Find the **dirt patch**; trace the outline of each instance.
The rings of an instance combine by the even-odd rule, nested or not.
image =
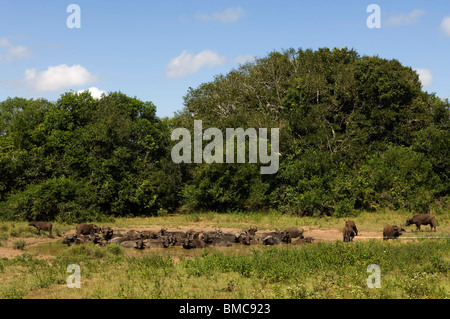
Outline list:
[[[22,255],[25,252],[22,250],[10,248],[0,247],[0,258],[14,258],[14,257]]]

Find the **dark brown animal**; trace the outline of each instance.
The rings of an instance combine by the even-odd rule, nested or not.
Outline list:
[[[203,240],[199,238],[199,234],[197,233],[191,237],[187,239],[183,242],[183,248],[187,249],[206,248],[207,246],[207,245]]]
[[[114,233],[111,227],[106,227],[101,230],[104,240],[109,243],[110,241],[113,237]]]
[[[66,245],[70,246],[74,244],[76,245],[83,244],[89,241],[89,238],[81,237],[80,237],[76,234],[74,234],[70,236],[65,236],[65,237],[62,242],[64,244],[68,244]]]
[[[93,224],[78,224],[76,228],[76,233],[78,236],[81,235],[89,235],[93,234],[98,233],[100,232],[100,228],[97,226]]]
[[[172,237],[167,235],[165,236],[160,236],[160,237],[155,239],[155,238],[146,239],[144,242],[145,245],[144,248],[168,248],[171,244],[172,246]]]
[[[346,221],[345,226],[348,226],[352,228],[355,234],[356,237],[358,235],[358,231],[356,225],[354,221],[348,220],[350,221]]]
[[[276,242],[280,241],[278,242],[290,243],[292,238],[291,235],[292,234],[288,231],[287,230],[283,231],[278,231],[266,233],[262,233],[259,238],[263,241],[263,245],[264,243],[264,239],[265,239],[270,236],[271,237],[275,238],[278,240]]]
[[[395,225],[386,225],[383,230],[383,240],[394,239],[398,238],[401,234],[402,236],[402,232],[405,232],[405,229],[403,227]]]
[[[432,231],[434,227],[434,231],[436,231],[436,227],[435,218],[433,215],[429,214],[417,214],[411,218],[407,219],[405,226],[408,226],[414,224],[416,225],[416,230],[419,231],[421,225],[430,225]]]
[[[350,226],[346,224],[344,228],[342,229],[343,237],[343,241],[346,242],[352,242],[356,234],[355,233],[354,229]]]
[[[129,230],[128,232],[127,230],[126,236],[128,239],[129,240],[137,240],[142,239],[142,233],[139,231],[133,230]]]
[[[32,221],[27,225],[32,226],[34,226],[37,230],[39,236],[41,230],[50,232],[49,233],[49,237],[52,237],[52,224],[49,222],[36,221]]]
[[[149,231],[142,231],[141,234],[142,239],[155,239],[159,238],[159,236],[157,232]]]
[[[146,241],[145,241],[141,239],[140,239],[136,241],[135,242],[135,248],[138,249],[142,249],[146,248]]]
[[[300,227],[293,227],[285,230],[286,233],[289,233],[290,238],[303,238],[304,236],[303,237],[304,230]]]
[[[248,233],[252,236],[255,236],[257,231],[258,231],[257,227],[251,227],[248,229]]]
[[[268,235],[262,240],[264,245],[276,245],[281,244],[281,242],[280,238],[276,236]]]

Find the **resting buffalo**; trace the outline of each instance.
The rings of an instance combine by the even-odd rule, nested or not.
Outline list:
[[[158,238],[152,238],[144,240],[140,239],[141,240],[136,241],[136,247],[134,247],[138,249],[151,248],[168,248],[171,244],[171,236],[165,235],[167,236],[162,236]]]
[[[281,242],[280,238],[276,236],[268,235],[262,240],[264,245],[277,245],[281,243]]]
[[[267,239],[269,236],[278,239],[275,241],[280,243],[282,242],[287,243],[291,243],[291,239],[292,237],[290,232],[286,230],[281,232],[279,231],[272,232],[266,233],[262,233],[260,236],[260,237],[264,244],[264,239]]]
[[[383,230],[383,240],[394,239],[398,238],[401,234],[402,236],[402,232],[405,232],[405,229],[403,227],[395,225],[386,225]]]
[[[434,227],[434,231],[436,231],[436,227],[435,218],[433,215],[429,214],[417,214],[411,218],[407,219],[405,226],[408,226],[414,224],[416,225],[416,230],[420,230],[420,226],[423,225],[430,225],[432,231]]]
[[[343,241],[346,242],[352,242],[356,234],[355,233],[354,229],[350,226],[346,224],[344,228],[342,229],[343,237]]]
[[[205,242],[199,238],[199,234],[197,233],[191,237],[187,238],[184,242],[182,246],[186,249],[207,248],[205,247],[207,246]]]
[[[41,230],[50,232],[49,233],[49,237],[52,237],[52,224],[49,222],[36,221],[32,221],[27,225],[32,226],[34,226],[37,230],[39,236]]]
[[[144,239],[155,239],[159,238],[159,236],[157,232],[149,231],[142,231],[141,234],[141,238]]]
[[[76,232],[78,236],[81,235],[88,235],[101,232],[100,231],[100,228],[97,226],[93,224],[78,224],[76,228]]]
[[[75,244],[77,245],[86,243],[88,240],[88,238],[80,237],[76,234],[74,234],[70,236],[66,236],[63,240],[62,243],[67,245],[70,246],[73,244]]]
[[[348,226],[352,228],[356,237],[358,235],[358,231],[356,225],[354,221],[348,220],[350,221],[346,221],[345,226]]]
[[[130,240],[137,240],[142,239],[142,233],[139,231],[133,230],[129,230],[128,232],[127,230],[126,237]]]
[[[110,227],[106,227],[104,228],[103,228],[101,232],[102,232],[103,238],[107,241],[105,242],[110,242],[110,241],[113,237],[114,234],[112,229]]]
[[[238,242],[245,245],[251,245],[258,244],[259,242],[259,237],[255,235],[252,235],[250,232],[246,231],[242,231],[237,237],[237,242]]]

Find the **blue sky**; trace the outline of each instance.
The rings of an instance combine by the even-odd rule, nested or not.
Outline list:
[[[397,59],[404,65],[417,69],[420,74],[424,90],[435,93],[442,98],[450,98],[450,0],[418,1],[311,1],[289,0],[267,1],[261,0],[181,1],[124,1],[0,0],[0,101],[16,96],[31,98],[43,97],[55,101],[64,91],[93,89],[93,93],[117,91],[155,103],[159,117],[170,116],[183,108],[183,97],[189,88],[213,80],[216,74],[224,74],[253,57],[262,57],[271,51],[291,48],[349,47],[364,55],[377,55],[384,58]],[[365,22],[372,13],[365,11],[370,4],[378,4],[381,14],[381,28],[369,28]],[[80,7],[80,28],[69,28],[66,21],[75,12],[66,10],[71,3]]]

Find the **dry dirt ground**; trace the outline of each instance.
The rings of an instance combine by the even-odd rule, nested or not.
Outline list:
[[[63,237],[56,237],[50,238],[45,235],[42,235],[38,238],[17,238],[9,239],[4,247],[0,247],[0,258],[13,258],[22,254],[26,251],[12,248],[12,242],[19,239],[23,239],[28,247],[52,241],[59,241],[63,239]],[[331,241],[342,240],[342,234],[341,230],[332,228],[328,229],[323,228],[319,229],[313,226],[301,226],[305,231],[303,235],[312,237],[316,241]],[[216,227],[212,227],[206,224],[202,225],[196,222],[195,227],[191,226],[181,226],[167,229],[170,231],[187,231],[193,229],[197,231],[209,231],[217,229]],[[162,228],[160,226],[154,227],[137,227],[119,228],[113,228],[114,232],[123,234],[132,229],[141,231],[145,230],[154,231],[158,231]],[[371,237],[379,238],[382,236],[381,232],[377,232],[359,231],[359,236],[355,237],[355,241],[363,240],[367,240]],[[246,224],[243,228],[219,228],[225,233],[231,233],[236,234],[246,228]],[[265,232],[276,231],[275,229],[266,229],[259,232]],[[75,233],[75,230],[66,233],[62,236]],[[39,256],[43,258],[48,258],[53,256]]]

